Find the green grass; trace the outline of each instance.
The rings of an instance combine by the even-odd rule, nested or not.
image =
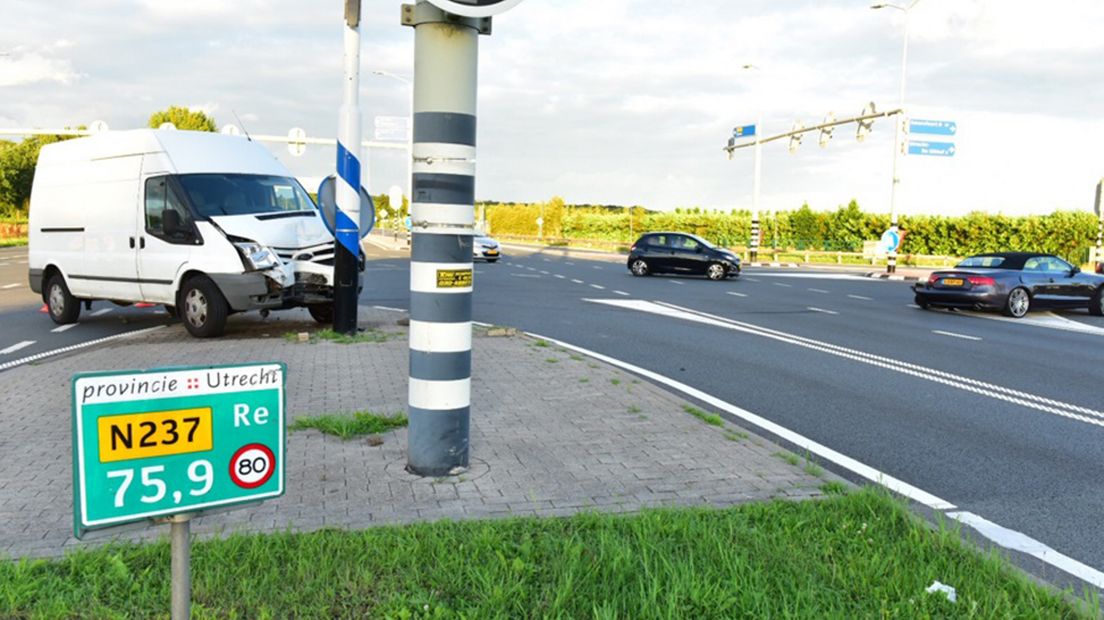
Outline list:
[[[1087,618],[1096,600],[1071,601],[1030,582],[994,554],[983,555],[963,545],[956,530],[923,525],[899,503],[876,491],[866,490],[816,501],[751,504],[724,510],[703,508],[651,510],[637,515],[585,515],[556,519],[532,518],[371,528],[354,532],[327,530],[309,534],[241,535],[195,543],[192,553],[193,613],[195,618],[588,618],[600,619],[855,618]],[[0,617],[166,618],[170,591],[168,543],[76,551],[60,561],[0,562]],[[957,588],[958,604],[923,591],[935,578]]]
[[[847,487],[841,482],[833,480],[823,483],[820,488],[823,493],[830,495],[842,495],[847,493]]]
[[[549,347],[550,345],[548,342],[542,339],[537,339],[533,344],[537,347]]]
[[[360,411],[349,414],[329,414],[313,416],[300,416],[288,428],[292,431],[311,429],[316,429],[324,433],[337,436],[343,439],[348,439],[358,436],[379,434],[396,428],[405,427],[408,422],[406,415],[400,412],[390,416],[374,414],[368,411]]]
[[[579,383],[587,383],[591,380],[588,378],[583,377],[585,378],[579,378]]]
[[[558,363],[560,359],[552,357],[549,357],[544,360],[548,363]]]
[[[349,335],[337,332],[330,328],[326,328],[314,332],[310,332],[309,343],[315,343],[323,340],[343,344],[381,343],[402,335],[399,333],[386,332],[372,328],[361,330],[355,334]],[[299,332],[285,332],[284,339],[290,342],[299,342],[298,336]]]
[[[684,405],[684,411],[708,424],[719,427],[723,426],[724,423],[722,418],[718,415],[713,413],[708,413],[700,409],[690,405]]]
[[[614,378],[610,380],[610,383],[615,386],[619,385],[621,383],[620,379]]]
[[[800,462],[800,458],[795,454],[788,452],[779,451],[774,453],[774,456],[780,458],[789,464],[793,466],[799,466]]]
[[[724,434],[725,438],[731,441],[738,442],[748,439],[749,435],[746,433],[741,431],[726,431]]]
[[[630,405],[628,408],[628,412],[631,413],[640,413],[642,410],[639,406],[635,405]]]

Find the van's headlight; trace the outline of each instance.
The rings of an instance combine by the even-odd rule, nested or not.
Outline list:
[[[238,242],[233,243],[241,255],[244,262],[249,269],[254,270],[266,270],[280,265],[280,261],[278,257],[272,250],[265,246],[254,242]]]

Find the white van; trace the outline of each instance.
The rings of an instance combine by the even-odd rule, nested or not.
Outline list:
[[[197,338],[221,335],[229,313],[305,306],[319,323],[332,323],[334,242],[309,195],[282,164],[262,146],[243,137],[191,131],[135,130],[112,132],[43,146],[37,163],[30,202],[29,243],[29,276],[32,289],[42,295],[53,321],[62,324],[76,322],[83,302],[87,309],[92,300],[110,300],[124,305],[136,302],[163,304],[171,315],[179,315],[188,331]]]

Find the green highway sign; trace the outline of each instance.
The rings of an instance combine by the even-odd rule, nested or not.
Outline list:
[[[284,489],[284,455],[285,433],[284,392],[286,366],[280,362],[230,366],[177,368],[76,374],[72,383],[73,391],[74,531],[79,539],[86,531],[157,517],[185,514],[283,495]]]

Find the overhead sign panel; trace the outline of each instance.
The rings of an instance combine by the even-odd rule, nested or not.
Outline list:
[[[934,120],[912,119],[909,124],[909,132],[913,134],[920,134],[946,136],[954,136],[957,132],[957,123],[953,121],[943,120]]]
[[[284,390],[286,367],[281,362],[234,366],[182,368],[77,374],[72,383],[74,527],[78,539],[90,530],[159,517],[188,514],[214,508],[277,497],[284,493]]]
[[[733,128],[733,138],[740,139],[738,138],[754,137],[756,134],[757,126],[753,124],[749,125],[739,126]]]
[[[944,157],[954,157],[956,150],[955,144],[951,142],[910,141],[908,148],[909,155],[937,156]]]

